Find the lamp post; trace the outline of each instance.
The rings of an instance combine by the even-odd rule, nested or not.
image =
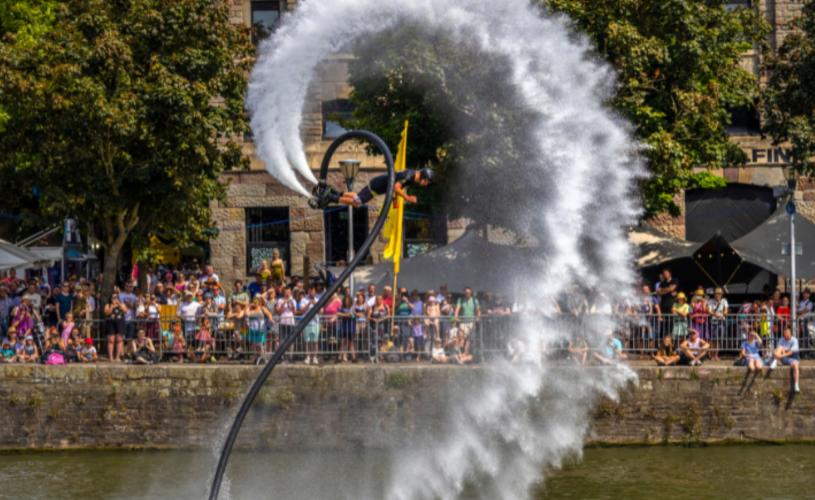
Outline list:
[[[358,174],[361,161],[354,159],[339,160],[340,169],[344,177],[348,192],[353,191],[353,186],[355,178]],[[354,237],[353,214],[353,207],[349,204],[348,209],[348,251],[347,262],[350,263],[354,257]],[[354,291],[354,277],[352,272],[349,278],[349,287],[353,298]]]
[[[789,243],[790,271],[791,289],[790,297],[791,313],[791,319],[793,335],[797,337],[798,333],[797,326],[797,302],[796,279],[796,260],[797,252],[795,238],[795,216],[796,208],[794,200],[794,196],[796,185],[797,173],[794,167],[791,166],[786,169],[786,173],[788,192],[789,197],[785,207],[786,210],[789,215],[789,232],[790,230]]]

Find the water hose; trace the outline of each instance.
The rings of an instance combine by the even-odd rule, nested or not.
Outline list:
[[[250,408],[273,369],[282,359],[288,349],[301,334],[303,330],[315,317],[360,263],[376,239],[386,220],[389,207],[392,201],[395,178],[394,164],[391,152],[383,140],[371,132],[363,130],[348,131],[336,139],[327,150],[321,164],[320,175],[321,187],[325,185],[327,179],[329,163],[333,155],[340,145],[349,140],[360,139],[369,141],[383,154],[388,172],[388,183],[382,210],[373,227],[349,264],[334,283],[330,285],[321,298],[305,315],[296,326],[293,332],[283,340],[261,371],[246,394],[224,441],[209,493],[209,500],[217,500],[230,455],[240,430]]]

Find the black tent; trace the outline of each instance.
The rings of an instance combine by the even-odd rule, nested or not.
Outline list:
[[[680,288],[689,290],[698,286],[709,288],[720,286],[726,287],[730,293],[758,293],[770,278],[769,273],[763,271],[762,267],[754,262],[743,258],[719,233],[704,242],[691,242],[672,237],[646,225],[641,225],[629,231],[629,242],[637,248],[637,265],[650,281],[656,281],[659,273],[664,268],[670,268],[675,278],[680,279]]]
[[[732,247],[744,260],[768,270],[775,274],[789,276],[790,272],[790,257],[789,252],[783,252],[789,243],[790,229],[788,215],[783,207],[777,210],[764,222],[749,233],[732,243]],[[796,246],[803,249],[802,255],[797,255],[796,262],[796,278],[810,280],[815,278],[815,224],[801,216],[796,216],[795,223]]]

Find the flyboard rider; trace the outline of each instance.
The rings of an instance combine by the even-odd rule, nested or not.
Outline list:
[[[357,193],[351,192],[339,192],[328,186],[323,179],[312,191],[313,195],[309,200],[309,205],[315,209],[325,208],[331,204],[342,204],[357,207],[365,205],[376,196],[384,194],[387,190],[388,180],[388,174],[382,174],[371,179],[368,184]],[[426,167],[421,169],[406,169],[395,174],[394,194],[409,203],[416,203],[416,196],[412,196],[406,193],[404,189],[414,184],[425,187],[431,182],[433,175],[433,170]]]

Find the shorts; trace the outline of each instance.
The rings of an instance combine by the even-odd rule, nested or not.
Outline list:
[[[358,192],[357,196],[361,205],[365,205],[366,204],[373,199],[374,195],[368,185]]]
[[[680,352],[680,358],[678,364],[683,365],[690,365],[692,360],[692,358],[688,357],[684,352]]]
[[[786,356],[788,357],[781,358],[781,361],[782,365],[791,366],[799,364],[800,359],[790,356]]]
[[[106,335],[110,336],[117,335],[123,335],[125,329],[123,320],[107,319],[105,325]]]
[[[247,338],[247,342],[254,344],[261,344],[265,343],[266,337],[266,330],[258,330],[250,329]]]
[[[470,322],[462,322],[459,326],[459,335],[464,341],[470,336],[472,331],[474,327],[474,323]]]
[[[313,320],[307,325],[306,325],[303,331],[305,342],[311,343],[315,343],[319,341],[320,328],[318,320]]]
[[[126,321],[124,330],[125,340],[132,340],[136,338],[137,329],[136,327],[136,323],[132,321]]]

